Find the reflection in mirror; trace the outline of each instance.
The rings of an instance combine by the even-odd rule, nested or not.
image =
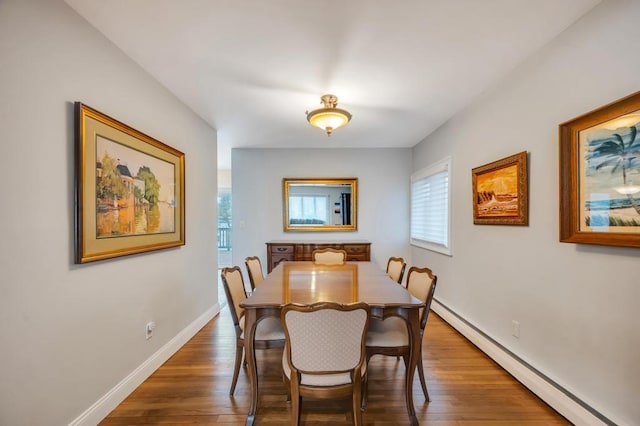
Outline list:
[[[316,300],[326,300],[330,299],[340,303],[353,303],[359,301],[358,284],[358,265],[354,264],[328,265],[319,265],[306,262],[283,262],[283,298],[286,303],[296,302],[305,304],[312,303]],[[309,292],[310,285],[315,291]]]
[[[283,178],[284,231],[355,231],[357,227],[357,178],[322,178],[318,179],[302,178]]]

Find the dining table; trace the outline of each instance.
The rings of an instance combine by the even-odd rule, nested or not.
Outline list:
[[[282,308],[288,303],[308,304],[319,302],[353,303],[364,302],[370,306],[372,318],[383,319],[393,316],[401,317],[406,321],[409,337],[410,353],[405,375],[406,408],[412,425],[418,424],[413,401],[413,378],[421,351],[421,340],[419,318],[420,308],[424,306],[424,302],[414,297],[401,285],[391,279],[376,263],[361,261],[330,265],[319,264],[309,261],[298,261],[279,263],[240,305],[245,311],[244,341],[251,400],[246,425],[253,425],[256,415],[259,385],[254,345],[256,326],[265,317],[273,316],[280,317]]]

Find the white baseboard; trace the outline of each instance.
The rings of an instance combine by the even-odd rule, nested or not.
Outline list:
[[[181,331],[172,339],[152,355],[119,383],[68,425],[71,426],[91,426],[96,425],[100,422],[155,371],[174,354],[205,325],[216,315],[220,312],[220,305],[216,303],[199,317]]]
[[[520,382],[568,420],[577,426],[597,426],[611,424],[602,420],[578,402],[576,397],[572,398],[544,377],[519,360],[491,339],[486,336],[436,300],[432,302],[431,309]]]

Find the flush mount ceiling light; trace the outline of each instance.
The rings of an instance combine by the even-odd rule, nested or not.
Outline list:
[[[308,122],[314,126],[323,129],[329,137],[333,130],[346,125],[351,120],[352,116],[348,111],[337,108],[337,97],[330,94],[326,94],[321,97],[321,102],[325,107],[306,112]]]

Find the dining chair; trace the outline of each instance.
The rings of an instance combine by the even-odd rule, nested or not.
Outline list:
[[[264,280],[264,277],[259,257],[255,256],[251,256],[246,258],[245,259],[245,263],[250,282],[252,293],[258,285]]]
[[[405,272],[406,264],[402,257],[390,257],[387,264],[386,273],[395,281],[399,284],[401,284]]]
[[[330,265],[335,264],[341,264],[345,262],[347,258],[347,254],[345,250],[330,248],[323,249],[317,249],[312,252],[312,259],[315,263],[320,264]]]
[[[366,353],[365,346],[366,332],[370,317],[370,307],[364,303],[342,304],[330,302],[320,302],[309,305],[288,304],[283,307],[281,317],[285,333],[286,343],[282,362],[285,381],[288,385],[291,401],[292,424],[300,425],[302,397],[327,399],[351,396],[352,400],[353,424],[358,425],[363,424],[361,411],[363,390],[363,383],[366,378]]]
[[[375,354],[390,356],[401,356],[407,367],[410,350],[407,323],[402,317],[392,316],[382,320],[371,319],[366,341],[367,363]],[[437,277],[429,268],[410,267],[407,277],[407,289],[412,295],[425,303],[424,307],[420,308],[420,341],[422,341],[431,303],[436,289]],[[422,342],[421,344],[417,367],[422,389],[426,400],[430,400],[425,381],[422,357]]]
[[[222,268],[221,276],[231,315],[234,326],[236,337],[236,354],[232,382],[229,395],[233,395],[236,386],[244,350],[244,327],[245,321],[244,314],[244,310],[239,304],[248,297],[247,296],[241,270],[238,266]],[[257,324],[255,333],[254,346],[257,349],[268,349],[276,347],[283,347],[285,343],[284,332],[279,317],[266,317]]]

